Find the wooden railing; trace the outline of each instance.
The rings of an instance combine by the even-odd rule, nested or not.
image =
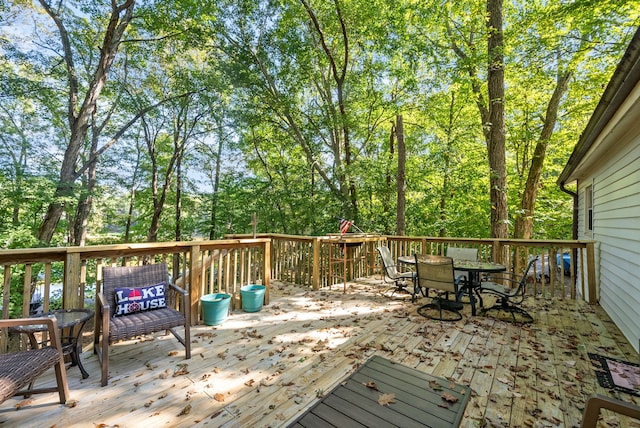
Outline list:
[[[387,241],[385,237],[377,235],[364,235],[342,237],[338,235],[316,236],[306,236],[275,234],[260,234],[256,237],[266,238],[272,240],[272,277],[284,282],[288,282],[309,287],[314,290],[321,288],[338,284],[343,284],[350,279],[369,276],[379,272],[376,247]],[[251,235],[227,235],[226,238],[235,239],[245,239]]]
[[[36,286],[43,298],[43,311],[49,310],[51,289],[56,286],[62,290],[62,308],[85,307],[85,290],[95,290],[100,285],[102,274],[101,265],[134,265],[167,261],[174,282],[188,289],[191,303],[192,324],[200,324],[200,297],[207,293],[224,292],[232,295],[232,304],[237,307],[240,301],[240,287],[249,284],[266,284],[265,300],[268,304],[271,267],[271,239],[232,239],[213,241],[170,242],[77,247],[8,250],[0,250],[0,263],[4,268],[0,275],[2,282],[2,318],[28,315],[33,290]],[[11,302],[12,290],[19,290],[21,298],[22,302]],[[19,313],[12,313],[12,306],[19,308]]]
[[[347,280],[381,273],[379,257],[375,249],[378,245],[388,245],[395,260],[400,255],[425,254],[436,254],[445,255],[448,247],[458,247],[477,248],[479,260],[490,260],[505,264],[516,277],[522,274],[529,258],[537,256],[540,261],[535,265],[529,292],[538,297],[580,298],[592,303],[597,302],[597,289],[593,241],[555,240],[479,239],[472,238],[385,236],[347,234],[343,237],[335,236],[310,237],[270,234],[261,234],[257,236],[271,239],[273,244],[272,261],[272,278],[305,286],[315,289],[342,283]],[[248,235],[228,235],[234,238],[242,238]],[[344,260],[344,247],[348,253]]]
[[[200,296],[215,292],[232,293],[234,308],[239,306],[241,285],[261,283],[267,286],[266,302],[269,298],[270,278],[306,286],[314,290],[373,275],[382,275],[376,246],[387,245],[394,257],[416,253],[445,254],[448,246],[478,248],[479,259],[501,262],[515,275],[521,274],[529,257],[536,256],[541,258],[535,268],[533,285],[529,289],[535,297],[581,298],[593,303],[597,301],[597,291],[593,241],[486,239],[365,235],[325,236],[303,236],[264,234],[254,238],[243,235],[229,236],[222,240],[131,244],[79,247],[0,250],[0,278],[2,286],[2,318],[28,315],[33,288],[37,287],[43,297],[43,310],[49,310],[51,288],[57,286],[62,290],[62,308],[85,307],[85,290],[94,290],[101,282],[101,266],[135,264],[164,261],[168,262],[175,282],[189,290],[193,325],[200,323]]]

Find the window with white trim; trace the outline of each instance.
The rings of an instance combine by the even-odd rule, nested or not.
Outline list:
[[[590,185],[585,188],[584,199],[585,197],[585,232],[589,233],[593,232],[593,187],[594,186]]]

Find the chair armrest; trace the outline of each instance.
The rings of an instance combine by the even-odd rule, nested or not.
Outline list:
[[[102,292],[100,292],[96,294],[96,307],[100,307],[103,312],[105,312],[109,313],[111,307],[110,302],[106,302],[106,298]]]
[[[459,275],[453,279],[455,280],[454,281],[458,283],[462,282],[467,280],[467,275],[465,274],[461,274],[463,275]]]
[[[169,283],[168,286],[171,289],[175,291],[183,296],[188,296],[189,294],[190,293],[186,290],[172,283]]]
[[[101,332],[108,337],[109,333],[109,319],[111,315],[111,305],[101,291],[96,294],[95,308],[94,325],[94,344],[97,344]]]
[[[616,413],[640,420],[640,407],[633,404],[601,395],[593,395],[587,401],[581,426],[583,428],[596,427],[601,408],[602,409],[606,409]]]
[[[0,328],[11,327],[16,327],[30,325],[45,325],[47,329],[50,338],[51,346],[58,350],[62,357],[62,349],[56,317],[34,317],[32,318],[6,319],[0,320]]]
[[[30,318],[6,319],[0,320],[0,328],[13,327],[23,326],[28,325],[46,325],[48,330],[51,330],[57,328],[57,319],[53,318],[43,317],[34,317]]]
[[[189,297],[189,291],[178,286],[172,283],[168,284],[169,289],[181,295],[183,311],[187,324],[190,324],[191,320],[190,321],[191,312],[190,308],[191,308],[190,304],[191,304]]]

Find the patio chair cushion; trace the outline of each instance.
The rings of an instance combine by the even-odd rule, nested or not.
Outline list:
[[[116,309],[113,317],[131,314],[137,312],[165,308],[167,305],[165,295],[165,282],[142,287],[116,287],[115,290]]]
[[[10,353],[0,355],[0,402],[3,402],[12,396],[23,387],[29,384],[57,363],[60,359],[60,354],[58,350],[52,347],[48,346],[40,349]]]
[[[120,340],[124,340],[139,336],[153,333],[159,331],[185,325],[185,315],[177,310],[169,308],[158,309],[138,312],[111,318],[109,333],[109,341],[114,342]]]

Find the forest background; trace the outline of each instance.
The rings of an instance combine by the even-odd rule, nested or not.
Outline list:
[[[338,218],[348,218],[366,232],[428,236],[571,239],[573,200],[555,183],[639,22],[640,2],[619,0],[578,1],[426,0],[283,0],[29,1],[0,1],[0,248],[219,238],[226,233],[250,233],[255,214],[260,232],[318,235],[338,232]]]

